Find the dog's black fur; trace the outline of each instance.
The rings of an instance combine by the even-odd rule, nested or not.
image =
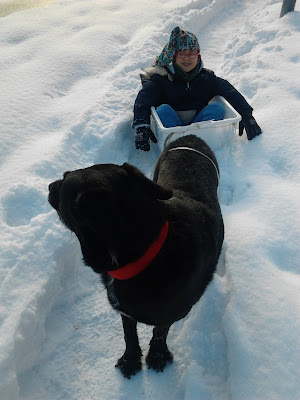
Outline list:
[[[49,185],[49,202],[56,210],[62,221],[79,239],[85,263],[101,276],[108,293],[108,298],[113,308],[121,312],[126,346],[126,351],[117,364],[124,376],[129,378],[141,369],[141,353],[136,328],[137,322],[154,325],[153,336],[150,343],[150,349],[146,359],[148,366],[160,372],[173,358],[167,346],[166,341],[169,328],[176,321],[186,316],[194,304],[199,300],[213,276],[222,247],[224,231],[222,217],[217,197],[218,180],[216,171],[211,161],[202,155],[188,150],[168,151],[172,147],[185,146],[196,149],[209,157],[218,166],[214,154],[204,141],[191,135],[176,140],[165,148],[157,163],[154,174],[154,182],[148,179],[136,168],[126,163],[121,166],[113,164],[95,165],[87,168],[65,173],[63,180],[56,181]],[[113,279],[106,271],[115,270],[140,258],[158,235],[166,219],[169,223],[169,229],[166,241],[157,256],[143,272],[128,280]]]

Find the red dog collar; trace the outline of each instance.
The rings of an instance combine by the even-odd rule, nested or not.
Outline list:
[[[149,247],[143,256],[138,259],[137,261],[129,263],[123,267],[119,269],[107,272],[114,278],[120,280],[124,280],[129,279],[137,275],[143,271],[153,260],[157,255],[161,249],[166,239],[168,232],[168,221],[166,221],[163,226],[160,232],[158,237]]]

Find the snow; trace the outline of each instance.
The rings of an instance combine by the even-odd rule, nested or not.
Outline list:
[[[0,17],[3,17],[20,10],[22,10],[30,8],[34,8],[43,6],[47,6],[50,3],[57,0],[0,0]]]
[[[300,91],[300,5],[296,4],[295,11],[279,19],[282,1],[273,0],[151,0],[57,1],[48,6],[20,11],[0,19],[1,72],[0,89],[0,230],[0,400],[136,399],[175,400],[295,400],[300,398],[300,294],[299,244],[300,240],[299,204],[300,200],[299,115]],[[140,87],[139,73],[152,62],[164,45],[172,28],[178,25],[198,35],[205,66],[227,79],[243,93],[255,110],[254,114],[264,133],[250,142],[237,135],[231,146],[215,151],[220,164],[222,205],[226,233],[223,251],[214,279],[201,300],[185,319],[174,324],[167,339],[175,362],[159,374],[145,368],[130,380],[124,379],[114,365],[124,350],[121,319],[110,307],[98,277],[82,263],[80,248],[75,236],[65,229],[47,202],[48,184],[61,177],[64,171],[107,162],[135,164],[150,178],[157,155],[154,146],[149,153],[135,151],[131,126],[133,102]],[[138,329],[143,353],[147,353],[152,328],[140,324]]]

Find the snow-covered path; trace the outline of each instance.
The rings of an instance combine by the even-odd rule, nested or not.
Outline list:
[[[22,11],[0,19],[1,72],[0,93],[0,228],[0,399],[72,400],[79,399],[232,400],[276,399],[295,400],[300,398],[299,368],[300,364],[300,273],[299,158],[300,48],[294,45],[300,40],[300,8],[279,20],[281,0],[218,0],[170,1],[70,0],[56,2],[45,8]],[[61,224],[47,202],[47,187],[50,182],[61,177],[64,171],[106,162],[135,164],[150,178],[157,155],[153,147],[149,153],[135,151],[131,126],[133,101],[140,87],[139,72],[149,65],[164,45],[171,30],[178,25],[198,35],[205,66],[234,84],[247,98],[254,109],[254,115],[263,130],[263,135],[251,142],[237,136],[230,147],[216,151],[221,173],[222,208],[226,232],[224,248],[214,280],[201,300],[186,318],[172,326],[168,340],[175,362],[161,374],[145,369],[128,382],[113,366],[124,349],[121,318],[111,310],[98,277],[82,263],[80,249],[76,239]],[[152,328],[139,325],[142,350],[146,355]]]

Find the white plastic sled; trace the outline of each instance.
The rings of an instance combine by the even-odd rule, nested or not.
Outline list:
[[[216,121],[213,120],[194,123],[184,126],[180,126],[169,128],[164,127],[154,107],[151,107],[151,115],[150,119],[151,129],[155,135],[158,141],[158,145],[161,151],[163,150],[164,146],[182,136],[193,134],[204,140],[211,148],[214,151],[231,144],[234,135],[241,117],[233,107],[221,96],[216,96],[209,102],[217,102],[223,105],[225,112],[224,120]]]

